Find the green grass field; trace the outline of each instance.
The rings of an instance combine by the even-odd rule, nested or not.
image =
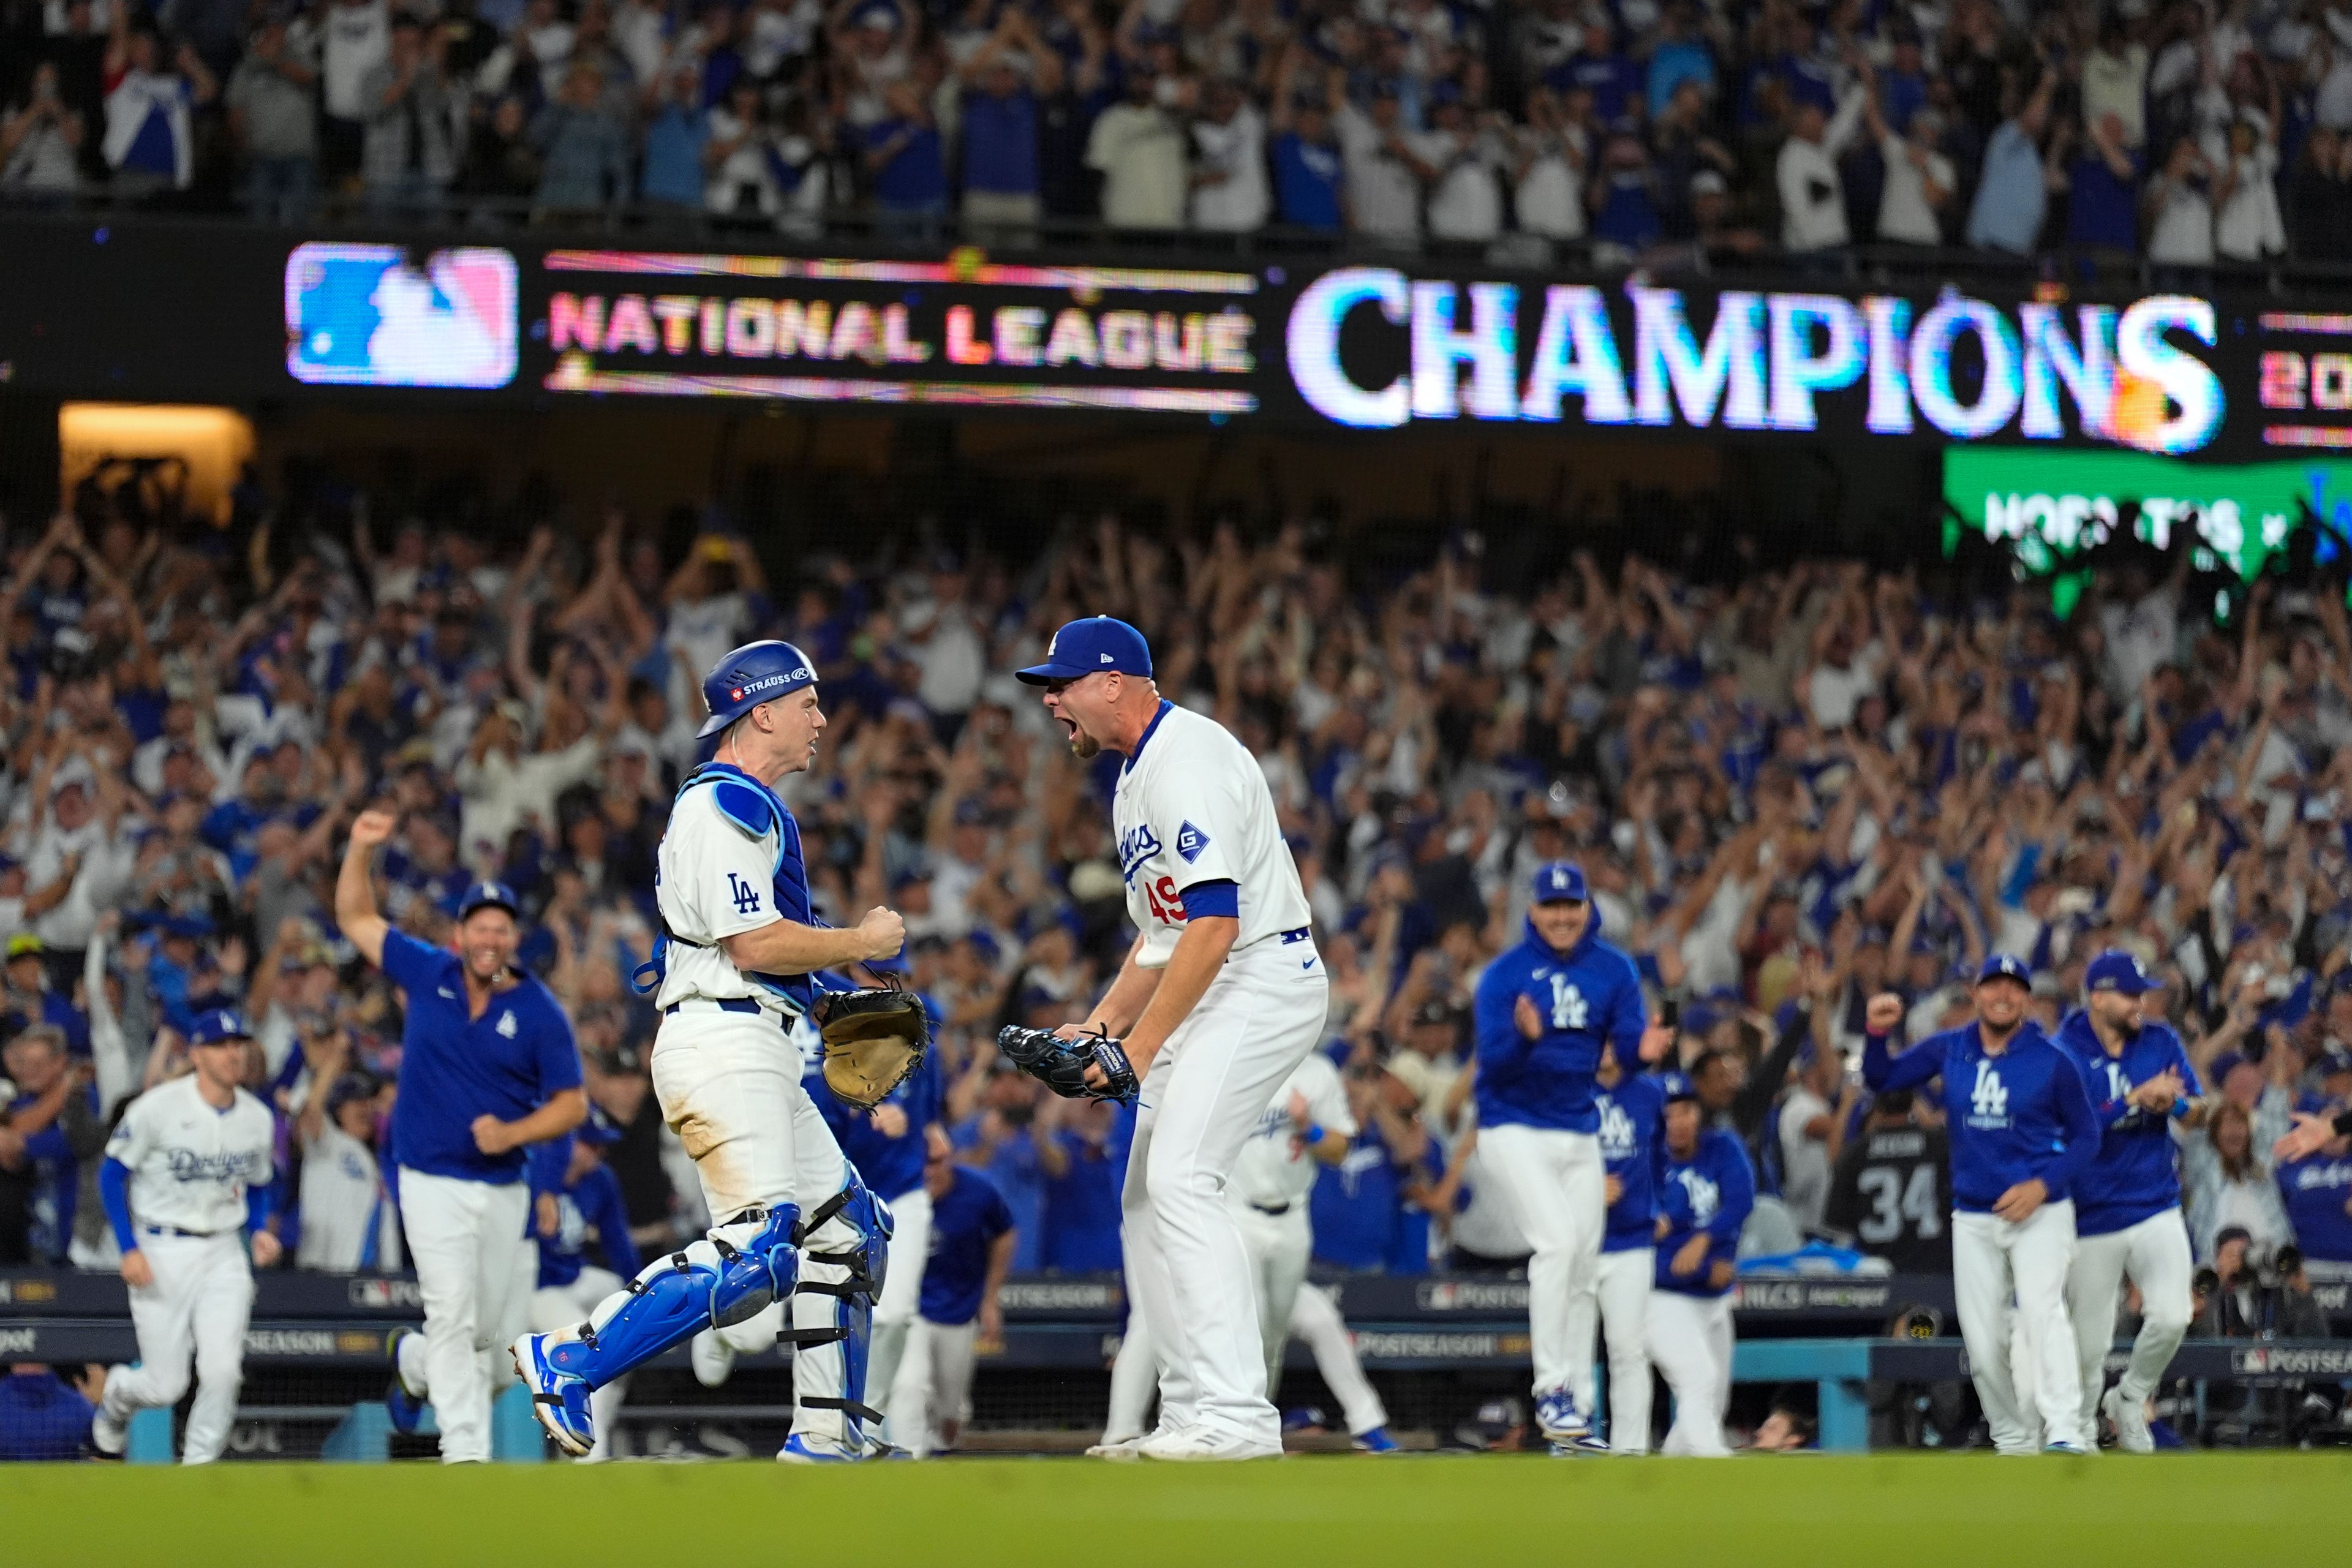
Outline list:
[[[316,1563],[435,1568],[477,1563],[848,1568],[1062,1564],[1406,1563],[1429,1568],[1527,1563],[1737,1565],[2015,1568],[2345,1563],[2352,1456],[2201,1453],[2139,1458],[1999,1460],[1989,1456],[1757,1457],[1723,1461],[1556,1461],[1535,1457],[1313,1458],[1237,1467],[1150,1467],[1061,1459],[975,1459],[815,1470],[761,1463],[516,1467],[228,1465],[200,1471],[84,1466],[0,1468],[0,1559],[14,1567]]]

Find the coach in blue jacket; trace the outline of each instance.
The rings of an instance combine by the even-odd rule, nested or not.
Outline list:
[[[1972,1374],[1997,1448],[2009,1455],[2032,1453],[2041,1436],[2051,1452],[2081,1453],[2081,1377],[2064,1291],[2076,1234],[2073,1187],[2100,1147],[2100,1128],[2075,1060],[2025,1017],[2031,973],[2021,959],[1997,952],[1985,961],[1974,988],[1977,1019],[1891,1057],[1887,1038],[1905,1015],[1904,1003],[1891,993],[1873,997],[1866,1009],[1863,1078],[1872,1092],[1922,1088],[1940,1076],[1948,1131],[1953,1194],[1955,1294]],[[2032,1368],[2039,1420],[2030,1422],[2018,1406],[2011,1367],[2012,1291]]]
[[[1654,1060],[1672,1037],[1663,1029],[1649,1037],[1639,978],[1628,955],[1600,940],[1601,921],[1580,867],[1554,861],[1536,872],[1525,940],[1490,963],[1479,982],[1475,1003],[1475,1100],[1483,1161],[1534,1250],[1529,1268],[1529,1310],[1538,1424],[1549,1441],[1568,1446],[1591,1436],[1590,1412],[1580,1408],[1577,1391],[1592,1387],[1597,1272],[1607,1205],[1594,1081],[1604,1040],[1624,1059]]]

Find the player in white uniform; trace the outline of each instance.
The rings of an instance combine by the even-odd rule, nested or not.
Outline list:
[[[1251,753],[1220,725],[1160,698],[1143,636],[1121,621],[1100,616],[1065,625],[1041,664],[1018,672],[1023,681],[1045,688],[1044,701],[1082,759],[1109,749],[1126,755],[1112,805],[1129,915],[1140,932],[1115,980],[1083,1026],[1120,1039],[1142,1088],[1123,1203],[1123,1239],[1133,1300],[1163,1353],[1160,1430],[1136,1444],[1143,1457],[1162,1459],[1236,1459],[1280,1455],[1279,1416],[1268,1400],[1249,1258],[1224,1187],[1272,1095],[1318,1042],[1328,1013],[1328,978],[1312,942],[1311,915],[1263,775]]]
[[[1331,1294],[1305,1281],[1313,1245],[1307,1208],[1318,1166],[1342,1163],[1359,1130],[1337,1069],[1321,1053],[1310,1053],[1278,1089],[1244,1147],[1228,1189],[1250,1264],[1265,1358],[1268,1397],[1279,1388],[1283,1352],[1290,1337],[1307,1342],[1360,1451],[1392,1453],[1396,1446],[1385,1432],[1387,1412],[1362,1371]],[[1152,1335],[1139,1319],[1131,1323],[1114,1364],[1110,1412],[1102,1443],[1094,1451],[1104,1457],[1125,1457],[1139,1436],[1160,1360]]]
[[[137,1409],[174,1406],[187,1388],[192,1354],[198,1388],[184,1436],[183,1462],[198,1465],[218,1459],[230,1434],[241,1383],[243,1345],[256,1289],[240,1228],[251,1229],[251,1261],[270,1268],[281,1254],[277,1238],[265,1229],[275,1130],[269,1110],[240,1087],[251,1033],[236,1012],[215,1009],[199,1016],[187,1038],[194,1072],[165,1082],[130,1103],[107,1145],[100,1186],[118,1245],[140,1352],[138,1364],[111,1368],[91,1429],[91,1446],[102,1458],[121,1458],[130,1417]]]
[[[655,964],[662,1018],[650,1067],[663,1116],[693,1160],[714,1225],[705,1239],[656,1260],[573,1331],[519,1338],[513,1354],[542,1424],[566,1451],[584,1455],[593,1443],[590,1394],[705,1328],[729,1329],[788,1299],[795,1345],[793,1430],[779,1458],[794,1462],[845,1462],[865,1457],[873,1412],[861,1402],[873,1297],[885,1273],[888,1210],[867,1192],[801,1087],[801,1057],[785,1030],[814,1004],[815,971],[897,954],[904,941],[900,917],[878,907],[850,931],[824,926],[811,911],[798,827],[772,785],[812,764],[824,724],[812,665],[793,645],[769,640],[730,650],[703,681],[710,716],[699,734],[719,737],[713,758],[682,784],[658,851],[657,895],[666,933]]]

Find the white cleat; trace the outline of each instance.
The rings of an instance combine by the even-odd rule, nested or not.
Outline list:
[[[2119,1384],[2108,1392],[2102,1402],[2102,1408],[2114,1425],[2118,1450],[2131,1454],[2150,1454],[2156,1450],[2143,1402],[2126,1398]]]
[[[89,1447],[95,1458],[109,1460],[121,1460],[125,1457],[128,1431],[128,1422],[109,1415],[101,1399],[93,1415],[89,1435]],[[110,1375],[120,1373],[124,1369],[119,1366],[111,1369]]]
[[[725,1342],[717,1331],[706,1329],[695,1334],[689,1342],[689,1360],[692,1371],[698,1384],[705,1388],[719,1388],[730,1377],[737,1353]]]
[[[1282,1458],[1280,1443],[1255,1443],[1244,1439],[1216,1434],[1196,1426],[1155,1436],[1139,1446],[1139,1456],[1146,1459],[1165,1462],[1223,1462]]]
[[[1086,1457],[1122,1461],[1140,1459],[1142,1446],[1159,1434],[1135,1434],[1124,1438],[1113,1440],[1108,1439],[1091,1446],[1086,1450]]]

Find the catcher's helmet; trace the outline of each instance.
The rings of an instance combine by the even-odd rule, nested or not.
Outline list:
[[[779,640],[763,640],[737,647],[722,657],[703,680],[702,692],[710,715],[697,731],[699,739],[717,735],[759,704],[778,699],[817,679],[812,662],[793,645]]]

